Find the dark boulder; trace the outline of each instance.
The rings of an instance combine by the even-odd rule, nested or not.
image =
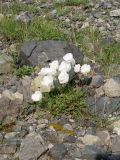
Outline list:
[[[79,48],[73,45],[68,43],[69,42],[62,41],[58,41],[49,40],[45,41],[35,41],[25,42],[21,48],[20,54],[18,59],[18,63],[20,66],[25,65],[35,66],[38,65],[43,66],[54,60],[61,60],[63,56],[67,53],[73,53],[73,55],[77,63],[82,63],[83,61],[83,55]]]

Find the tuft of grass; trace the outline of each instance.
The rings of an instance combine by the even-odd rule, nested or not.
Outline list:
[[[66,5],[87,5],[89,2],[89,0],[67,0],[65,1]]]
[[[22,77],[26,75],[30,75],[34,72],[34,68],[29,66],[23,65],[25,66],[23,66],[20,68],[16,70],[16,76],[18,77]]]
[[[4,37],[10,40],[20,40],[20,41],[24,39],[24,34],[25,30],[24,29],[24,25],[21,24],[23,23],[15,22],[12,18],[8,19],[10,18],[5,18],[1,21],[0,26],[0,34],[4,35]]]
[[[109,68],[110,70],[110,65],[113,64],[120,64],[120,57],[119,59],[120,53],[120,43],[115,43],[111,45],[103,44],[103,46],[101,50],[101,53],[100,51],[98,58],[96,55],[96,59],[104,68],[104,70],[105,74],[109,76],[111,74]],[[114,70],[114,75],[116,71],[116,75],[117,74],[117,70]]]
[[[47,106],[47,110],[55,117],[59,117],[63,115],[63,114],[68,116],[69,114],[72,117],[76,119],[80,119],[84,117],[84,115],[86,112],[86,106],[84,100],[84,95],[82,89],[80,88],[73,89],[69,86],[66,87],[61,89],[59,89],[53,90],[53,91],[47,94],[43,97],[42,102],[37,103],[36,105],[41,109],[46,109]]]
[[[57,40],[62,40],[66,39],[66,35],[63,32],[55,22],[40,18],[36,18],[27,26],[24,24],[20,22],[16,22],[13,18],[6,18],[2,20],[0,24],[0,34],[5,35],[3,36],[10,40],[15,40],[21,42],[28,40],[34,39],[41,40],[50,40],[48,39]]]
[[[107,75],[109,75],[109,68],[110,64],[120,64],[119,53],[120,55],[120,43],[114,43],[110,45],[104,42],[101,35],[99,31],[93,27],[88,27],[78,32],[75,31],[74,33],[73,42],[74,43],[80,47],[89,59],[93,60],[93,61],[98,63],[102,65],[104,70],[104,73]]]

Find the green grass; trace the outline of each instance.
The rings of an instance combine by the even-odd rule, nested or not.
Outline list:
[[[12,14],[13,15],[18,14],[23,11],[23,12],[27,11],[33,14],[37,14],[38,13],[38,9],[33,5],[30,5],[24,4],[18,1],[14,2],[10,2],[10,4],[8,8],[6,8],[8,9],[4,11],[4,7],[2,7],[2,4],[0,8],[1,12],[3,12],[4,14],[4,12],[8,14]]]
[[[109,68],[110,64],[120,64],[120,57],[119,59],[120,51],[120,43],[115,43],[111,45],[110,45],[106,43],[102,40],[102,37],[98,30],[93,27],[88,27],[78,32],[75,31],[74,33],[73,42],[74,43],[81,48],[85,54],[89,59],[102,65],[105,74],[107,75],[111,74],[109,72]]]
[[[106,75],[110,76],[114,73],[110,73],[110,72],[109,68],[111,64],[120,64],[120,57],[119,59],[120,55],[120,43],[116,43],[112,45],[103,44],[103,48],[101,49],[101,53],[100,51],[98,56],[96,56],[96,59],[103,67]],[[117,74],[117,70],[112,71],[115,73],[113,74]]]
[[[67,0],[65,1],[66,5],[87,5],[89,1],[90,0]]]
[[[69,114],[72,118],[79,119],[83,118],[86,111],[86,108],[84,100],[84,96],[83,92],[81,88],[73,89],[73,88],[69,86],[68,88],[68,86],[61,89],[55,90],[47,94],[45,94],[42,100],[43,101],[36,104],[40,109],[46,109],[55,117],[59,117],[63,115],[63,114],[68,116]]]
[[[34,39],[41,40],[50,40],[48,39],[57,40],[62,40],[66,39],[66,35],[63,32],[55,22],[40,18],[36,18],[29,24],[31,25],[26,26],[26,25],[20,22],[16,22],[13,18],[6,18],[2,20],[0,24],[0,34],[1,34],[8,39],[12,41],[13,40],[17,40],[15,41],[22,42],[28,40]]]
[[[26,75],[30,75],[34,72],[34,68],[29,66],[23,65],[25,66],[23,66],[20,68],[16,70],[16,76],[21,78],[22,77]]]

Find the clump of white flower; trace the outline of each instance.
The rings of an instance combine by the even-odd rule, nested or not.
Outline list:
[[[36,91],[33,95],[32,93],[31,99],[35,102],[37,102],[41,100],[42,98],[42,93],[40,91]]]
[[[65,84],[69,82],[69,75],[66,71],[62,71],[59,75],[58,78],[60,84]]]
[[[76,64],[74,67],[74,71],[75,73],[79,73],[80,71],[80,66],[81,68],[80,64]]]
[[[33,95],[32,93],[31,99],[36,102],[41,100],[42,98],[42,93],[46,92],[50,92],[56,85],[56,82],[59,82],[59,84],[66,84],[68,83],[70,79],[70,75],[72,72],[73,71],[76,73],[83,73],[81,74],[86,75],[90,72],[91,68],[90,65],[86,64],[85,64],[81,66],[80,65],[75,63],[75,59],[73,58],[73,54],[71,53],[67,53],[67,54],[63,56],[63,60],[59,65],[59,61],[57,60],[55,60],[50,63],[49,62],[49,67],[46,67],[42,68],[38,74],[39,75],[41,76],[41,80],[40,85],[38,89],[39,90],[40,88],[40,91],[36,91]]]
[[[91,68],[91,66],[87,64],[85,64],[81,66],[81,73],[85,75],[86,75],[90,72]]]
[[[71,64],[64,61],[62,61],[60,65],[58,70],[61,72],[64,71],[69,72],[71,69]]]

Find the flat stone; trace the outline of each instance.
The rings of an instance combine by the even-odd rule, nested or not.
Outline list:
[[[47,64],[51,61],[55,60],[59,60],[60,61],[65,54],[68,53],[73,53],[73,55],[76,61],[76,63],[82,63],[83,61],[83,55],[81,51],[75,46],[64,41],[58,41],[48,40],[46,41],[35,41],[25,42],[21,48],[20,54],[18,62],[21,65],[29,65],[34,66],[38,65],[43,66]]]
[[[1,154],[0,156],[0,160],[8,160],[8,155],[4,154]]]
[[[91,145],[98,144],[100,142],[100,138],[98,136],[90,135],[86,135],[83,137],[78,138],[83,141],[82,142],[86,145]]]
[[[11,73],[14,71],[14,65],[12,57],[8,56],[4,54],[2,55],[0,55],[0,74],[4,74]]]
[[[120,17],[120,9],[115,9],[117,10],[110,11],[110,16],[113,17]]]
[[[105,94],[109,97],[120,97],[120,76],[113,78],[107,80],[107,81],[104,85],[104,90]]]
[[[73,129],[72,125],[68,124],[64,124],[63,126],[65,130],[66,129],[72,131],[73,131]]]
[[[34,132],[31,133],[24,138],[26,139],[23,139],[23,140],[20,147],[19,158],[21,160],[30,160],[30,159],[34,160],[36,159],[47,150],[47,148],[40,134],[38,134]]]
[[[56,144],[50,149],[49,154],[54,160],[62,160],[67,153],[67,150],[64,144]]]
[[[15,99],[14,95],[12,93],[8,92],[4,92],[3,96],[2,97],[1,99],[0,97],[0,116],[3,120],[3,117],[5,122],[5,118],[14,119],[18,116],[21,106],[22,108],[23,101],[22,103],[21,99]],[[8,121],[9,123],[11,122],[9,121]]]
[[[11,145],[1,144],[0,147],[0,154],[14,154],[15,153],[17,148],[16,145]]]

